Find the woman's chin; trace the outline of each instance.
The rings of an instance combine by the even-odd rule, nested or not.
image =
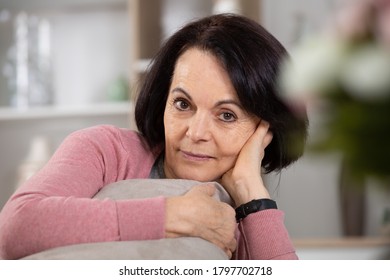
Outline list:
[[[193,172],[188,172],[184,174],[178,178],[184,179],[197,181],[202,182],[211,182],[220,180],[221,175],[209,174],[197,174]]]

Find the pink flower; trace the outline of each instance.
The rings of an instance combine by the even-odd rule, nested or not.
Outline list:
[[[336,16],[330,27],[330,33],[338,37],[351,40],[358,40],[374,34],[377,40],[390,47],[390,0],[358,0],[356,1],[352,1],[343,8]]]
[[[389,48],[390,48],[390,0],[376,0],[373,2],[377,5],[376,6],[378,13],[377,22],[379,37],[378,39],[385,45]]]

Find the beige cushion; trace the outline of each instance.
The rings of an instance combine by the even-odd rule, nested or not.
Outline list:
[[[74,260],[87,259],[190,259],[227,259],[227,256],[220,248],[209,242],[199,238],[188,237],[156,240],[138,241],[127,241],[79,244],[55,248],[31,255],[23,259],[70,259]],[[143,198],[159,196],[172,196],[184,194],[193,186],[200,183],[195,181],[187,180],[147,179],[135,179],[121,181],[111,184],[102,189],[95,197],[95,199],[101,199],[110,198],[116,200],[136,198]],[[231,204],[231,199],[221,185],[215,183],[217,190],[215,198],[225,202]]]

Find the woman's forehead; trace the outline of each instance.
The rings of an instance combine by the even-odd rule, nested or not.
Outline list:
[[[226,98],[233,99],[238,101],[238,97],[231,81],[228,73],[218,59],[214,55],[209,52],[195,48],[191,48],[183,53],[179,58],[176,64],[171,85],[171,89],[179,87],[185,90],[190,94],[195,94],[198,92],[203,92]]]

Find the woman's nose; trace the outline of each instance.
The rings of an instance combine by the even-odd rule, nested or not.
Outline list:
[[[188,137],[193,141],[195,142],[202,141],[206,141],[210,140],[211,136],[211,118],[207,114],[198,112],[193,115],[189,121],[187,130],[186,135]]]

